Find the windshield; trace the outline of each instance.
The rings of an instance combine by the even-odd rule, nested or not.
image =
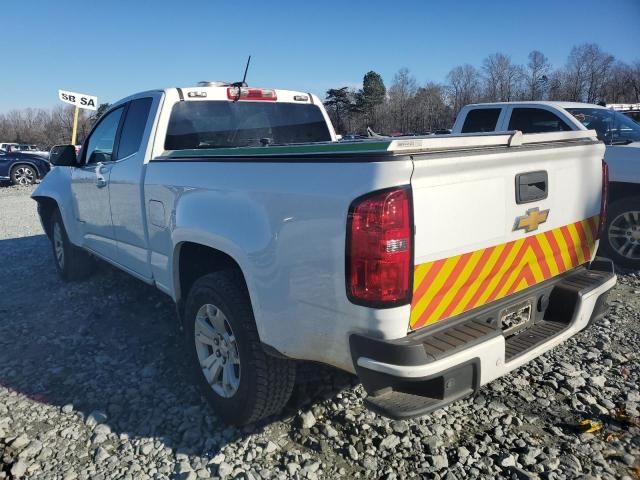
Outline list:
[[[165,141],[165,150],[174,150],[222,148],[330,141],[331,137],[325,119],[317,105],[267,102],[191,101],[175,103],[172,111]]]
[[[566,109],[587,128],[596,130],[598,138],[608,144],[626,144],[640,140],[640,125],[628,117],[616,111],[602,108],[570,108]]]

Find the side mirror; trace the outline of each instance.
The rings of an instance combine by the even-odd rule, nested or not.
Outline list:
[[[50,163],[55,166],[77,166],[77,160],[76,149],[74,145],[56,145],[51,148],[49,158]]]

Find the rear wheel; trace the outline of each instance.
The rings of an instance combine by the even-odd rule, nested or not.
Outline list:
[[[11,180],[14,185],[31,185],[35,183],[37,178],[37,173],[33,166],[22,164],[18,164],[12,168],[10,176]]]
[[[611,204],[608,211],[608,222],[602,240],[605,252],[614,262],[624,267],[635,269],[640,268],[640,197],[627,197],[616,201]]]
[[[264,352],[260,341],[248,295],[241,274],[235,271],[222,271],[206,275],[197,280],[189,292],[185,313],[185,330],[187,347],[189,351],[190,365],[203,394],[223,421],[239,425],[252,423],[281,411],[289,399],[295,382],[295,363],[289,360],[273,357]]]
[[[56,209],[52,217],[50,227],[50,236],[56,268],[61,277],[66,281],[82,280],[91,274],[95,268],[95,263],[88,253],[72,244],[69,240],[59,211]]]

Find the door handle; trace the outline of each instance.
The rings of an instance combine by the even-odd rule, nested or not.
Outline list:
[[[102,188],[107,185],[107,181],[103,174],[108,173],[108,168],[101,162],[96,163],[95,171],[96,179],[95,183],[98,188]]]

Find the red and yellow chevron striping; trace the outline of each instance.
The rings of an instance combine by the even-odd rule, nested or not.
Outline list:
[[[422,264],[415,267],[410,323],[411,330],[448,318],[510,295],[590,261],[594,252],[599,219],[597,215],[581,221],[504,244],[456,256]]]

